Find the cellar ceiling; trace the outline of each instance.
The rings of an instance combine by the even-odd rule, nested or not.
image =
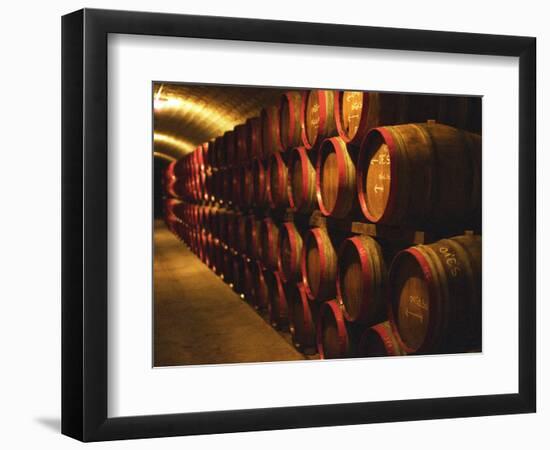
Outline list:
[[[281,94],[285,90],[280,89],[239,87],[229,86],[162,83],[155,83],[153,87],[154,103],[154,151],[156,156],[167,159],[177,159],[193,150],[197,146],[218,136],[244,122],[250,117],[259,116],[262,107],[277,103]]]

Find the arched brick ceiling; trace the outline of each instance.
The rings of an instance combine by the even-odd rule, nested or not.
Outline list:
[[[154,150],[157,155],[166,155],[177,159],[197,146],[218,136],[244,122],[250,117],[258,116],[263,106],[278,103],[281,94],[286,90],[281,89],[211,85],[202,85],[167,83],[155,83],[153,87],[154,101]]]

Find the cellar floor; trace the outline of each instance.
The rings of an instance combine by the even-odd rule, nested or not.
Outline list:
[[[288,337],[278,333],[260,316],[169,231],[161,220],[156,220],[154,234],[154,365],[159,366],[300,360],[305,359],[291,344]]]

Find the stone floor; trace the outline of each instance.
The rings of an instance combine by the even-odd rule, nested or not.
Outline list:
[[[299,360],[305,359],[290,343],[288,338],[274,330],[254,309],[243,300],[168,230],[161,221],[155,221],[154,286],[155,290],[154,317],[154,358],[155,366],[187,365]]]

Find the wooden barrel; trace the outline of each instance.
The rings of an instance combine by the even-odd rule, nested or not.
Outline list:
[[[225,214],[225,220],[224,241],[230,248],[234,249],[237,239],[237,213],[231,210],[227,210]]]
[[[243,293],[245,300],[253,306],[255,305],[255,283],[254,268],[255,262],[251,259],[247,257],[242,257],[244,258],[243,271]]]
[[[337,255],[332,240],[325,229],[317,227],[308,230],[304,238],[303,248],[301,260],[302,280],[308,297],[313,300],[322,301],[334,298],[336,291],[335,287],[337,270]]]
[[[280,132],[280,141],[284,152],[285,151],[301,145],[301,110],[303,93],[298,91],[290,91],[283,94],[281,97],[279,108],[280,116],[280,124],[279,128]]]
[[[235,247],[239,252],[246,254],[247,250],[247,241],[249,240],[249,236],[247,234],[247,226],[248,216],[243,214],[238,214],[237,219],[237,231]]]
[[[250,118],[246,121],[248,154],[250,159],[256,158],[258,157],[263,158],[262,143],[261,121],[259,117],[254,117]]]
[[[471,225],[480,222],[479,216],[481,200],[481,136],[440,124],[428,123],[380,127],[370,131],[361,147],[358,164],[357,188],[361,209],[368,220],[377,223],[407,225],[437,225],[451,224],[455,226]]]
[[[204,193],[205,199],[207,202],[211,202],[215,201],[214,190],[214,181],[212,169],[209,168],[205,173],[205,182],[204,186],[205,190]]]
[[[271,218],[266,218],[262,221],[260,230],[261,238],[261,245],[262,259],[266,267],[272,270],[277,270],[279,254],[279,230],[277,226]]]
[[[233,253],[231,249],[226,245],[223,251],[223,262],[222,277],[224,281],[228,284],[232,283],[233,279]]]
[[[391,266],[389,279],[390,293],[389,315],[392,326],[398,335],[402,346],[407,353],[463,352],[481,347],[481,236],[468,235],[444,239],[432,244],[415,246],[400,252],[394,259]]]
[[[331,300],[324,303],[320,306],[319,317],[317,324],[317,349],[321,359],[336,359],[354,356],[353,342],[345,322],[343,314],[340,306],[336,300]]]
[[[234,127],[235,147],[235,159],[237,163],[243,162],[249,160],[247,141],[247,128],[245,124],[240,124]]]
[[[262,246],[261,235],[261,220],[257,219],[253,214],[247,216],[246,224],[245,224],[247,240],[247,245],[246,252],[249,257],[256,259],[261,259],[262,257],[261,250]]]
[[[301,112],[302,144],[309,150],[317,146],[326,138],[337,134],[336,125],[334,118],[334,92],[331,90],[310,90],[303,97]]]
[[[222,192],[222,200],[225,205],[231,204],[233,195],[233,185],[232,168],[225,167],[222,171],[222,183],[223,187]]]
[[[325,215],[340,218],[346,218],[353,210],[358,208],[355,160],[356,162],[358,148],[347,144],[340,137],[333,137],[325,140],[321,145],[316,166],[316,194],[320,210]]]
[[[231,167],[235,164],[236,160],[235,138],[233,129],[225,132],[223,136],[223,155],[224,153],[223,162],[225,167]]]
[[[301,281],[301,257],[303,244],[301,235],[294,222],[284,222],[279,230],[280,242],[280,251],[278,265],[279,271],[285,282],[292,281]]]
[[[304,287],[302,283],[289,282],[285,286],[285,290],[289,314],[289,328],[291,333],[294,346],[303,353],[308,354],[313,354],[317,352],[316,339],[316,326],[318,311],[318,304],[309,301]]]
[[[361,357],[399,356],[406,355],[406,354],[400,345],[397,338],[395,337],[389,322],[385,321],[366,329],[359,340],[356,356]]]
[[[285,161],[280,153],[273,153],[269,159],[269,163],[267,171],[267,177],[266,184],[268,201],[271,208],[285,208],[289,206],[288,170]]]
[[[214,269],[215,273],[219,276],[223,273],[223,264],[224,244],[218,239],[216,239],[215,247],[214,262]]]
[[[249,162],[242,164],[239,168],[239,194],[240,192],[239,201],[240,201],[239,205],[243,207],[248,207],[252,205],[254,200],[253,177],[252,164]]]
[[[235,165],[229,170],[231,179],[231,202],[233,206],[242,206],[241,193],[241,189],[242,187],[240,178],[241,172],[241,167],[236,165]]]
[[[307,213],[311,212],[317,208],[316,183],[316,172],[305,147],[297,147],[289,152],[288,174],[289,178],[289,201],[290,207],[295,209],[299,212]]]
[[[183,221],[187,221],[186,212],[187,208],[187,204],[177,199],[171,198],[167,198],[164,203],[164,209],[165,215],[171,216],[173,215],[179,219]]]
[[[338,268],[336,285],[337,293],[337,298],[343,306],[343,310],[346,320],[353,322],[359,322],[371,325],[381,322],[386,318],[387,278],[387,271],[381,247],[373,238],[366,236],[355,236],[344,240],[338,251]]]
[[[258,207],[264,207],[267,203],[266,175],[265,162],[261,159],[257,158],[252,161],[252,171],[254,198],[254,204]]]
[[[253,305],[256,309],[261,310],[265,310],[270,300],[270,287],[267,283],[264,275],[266,271],[265,270],[262,265],[261,262],[257,261],[252,266],[253,277],[254,285],[254,300]]]
[[[270,324],[275,328],[279,330],[285,330],[288,326],[288,307],[284,287],[284,283],[278,271],[274,271],[266,270],[264,274],[265,280],[268,287],[268,292],[269,298],[268,309]]]
[[[232,278],[232,285],[234,291],[239,294],[244,294],[244,265],[245,261],[242,255],[237,253],[233,254],[232,271],[233,271]]]
[[[260,117],[261,121],[262,141],[263,156],[266,157],[274,153],[282,151],[282,146],[279,133],[279,110],[278,106],[270,106],[262,109]]]

